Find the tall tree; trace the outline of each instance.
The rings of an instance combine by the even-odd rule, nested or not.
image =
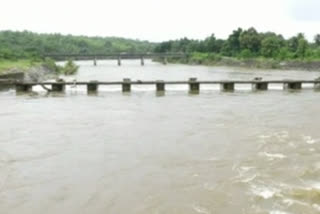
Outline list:
[[[320,34],[317,34],[314,38],[315,44],[318,46],[320,46]]]
[[[300,38],[301,39],[305,39],[304,35],[302,33],[298,33],[297,36],[294,36],[292,37],[287,41],[289,50],[293,53],[296,53],[298,48]]]
[[[261,42],[262,38],[256,30],[255,28],[249,28],[249,29],[242,32],[239,39],[241,49],[247,49],[253,53],[257,54],[258,53],[259,53],[261,46]]]
[[[262,40],[261,45],[261,54],[265,57],[277,57],[280,51],[282,44],[282,40],[281,40],[276,36],[273,35],[273,36],[266,37],[266,38]]]
[[[231,35],[230,34],[227,40],[223,45],[222,50],[221,50],[224,55],[231,56],[236,56],[240,51],[240,35],[241,35],[243,31],[242,28],[238,28],[238,29],[233,31]]]
[[[298,42],[298,46],[297,51],[296,53],[298,57],[303,58],[305,58],[307,51],[307,50],[309,47],[308,41],[306,39],[302,38],[300,38]]]

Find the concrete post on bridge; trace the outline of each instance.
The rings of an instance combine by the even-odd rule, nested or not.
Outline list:
[[[123,79],[122,88],[122,92],[127,93],[125,92],[130,92],[131,90],[131,80],[129,78],[125,78]]]
[[[255,91],[268,90],[268,83],[266,82],[259,82],[263,80],[262,79],[261,77],[257,77],[253,79],[255,80],[253,81],[257,81],[256,82],[252,84],[252,89]]]
[[[164,57],[163,60],[163,64],[165,65],[169,64],[168,63],[167,57]]]
[[[189,93],[192,94],[199,94],[200,90],[200,84],[201,83],[197,82],[197,78],[190,78],[189,81]]]
[[[52,92],[63,92],[65,91],[65,87],[64,80],[61,79],[59,80],[55,83],[53,83],[51,84],[51,88]]]
[[[294,90],[298,90],[302,89],[302,83],[297,81],[293,82],[288,82],[284,83],[284,89]]]
[[[235,83],[233,82],[224,82],[220,84],[220,88],[221,90],[226,92],[230,92],[234,91],[234,87]]]
[[[320,90],[320,77],[318,78],[316,78],[315,81],[319,81],[319,82],[314,84],[314,88],[317,90]]]
[[[19,93],[28,92],[32,91],[32,85],[21,83],[17,83],[15,86],[16,92]]]
[[[97,66],[97,60],[95,56],[94,60],[93,64],[95,65],[93,66]]]
[[[144,56],[141,56],[141,66],[144,66],[145,65],[144,60]]]
[[[118,66],[121,66],[121,56],[118,56]]]
[[[163,80],[157,80],[156,83],[156,92],[164,93],[165,91],[165,84]]]
[[[92,94],[97,93],[98,89],[99,86],[98,81],[90,81],[87,85],[87,92],[88,94]]]

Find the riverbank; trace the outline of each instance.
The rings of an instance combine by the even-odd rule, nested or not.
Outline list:
[[[14,73],[18,71],[20,72],[24,72],[31,68],[32,67],[39,65],[41,63],[34,62],[30,60],[0,60],[0,75],[3,74],[10,73]]]
[[[49,79],[55,79],[59,77],[59,75],[73,75],[77,73],[79,67],[74,62],[70,60],[63,66],[57,65],[54,60],[47,58],[43,60],[34,61],[28,60],[0,60],[0,79],[16,79],[35,82],[42,81]]]
[[[223,57],[218,55],[212,54],[192,54],[187,58],[182,59],[182,58],[169,58],[166,60],[170,63],[179,64],[202,65],[211,66],[223,66],[238,67],[249,68],[268,69],[291,70],[316,71],[320,71],[320,60],[289,60],[283,61],[274,59],[258,58],[250,58],[246,59],[227,57]]]
[[[26,60],[0,60],[0,78],[5,79],[12,79],[28,81],[43,81],[52,78],[56,78],[58,74],[56,72],[53,68],[48,65],[48,63],[38,61]]]

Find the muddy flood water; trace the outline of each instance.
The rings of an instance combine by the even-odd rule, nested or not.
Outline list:
[[[249,85],[237,86],[234,93],[219,92],[218,86],[202,85],[200,95],[188,95],[187,86],[167,86],[166,96],[156,96],[153,86],[133,86],[131,94],[122,94],[120,86],[101,86],[97,95],[87,95],[85,87],[68,87],[64,94],[48,94],[40,88],[34,86],[33,93],[16,95],[14,90],[0,91],[0,214],[184,214],[307,214],[320,213],[320,91],[314,91],[310,85],[303,85],[303,90],[296,92],[282,90],[282,85],[271,85],[270,90],[263,92],[252,92]],[[176,65],[163,65],[149,61],[142,68],[139,61],[124,61],[122,66],[118,67],[115,61],[99,61],[95,68],[91,61],[79,62],[80,70],[77,76],[67,78],[81,80],[121,80],[126,77],[136,80],[186,80],[193,76],[203,80],[235,79],[246,80],[259,76],[265,79],[314,79],[320,76],[320,72],[251,70],[234,68]]]

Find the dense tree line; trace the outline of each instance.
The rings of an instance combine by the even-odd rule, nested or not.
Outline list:
[[[263,57],[283,60],[286,59],[303,59],[307,58],[312,59],[320,59],[320,34],[316,35],[313,42],[308,42],[303,34],[301,33],[288,39],[286,39],[281,35],[276,34],[272,32],[263,33],[259,33],[256,29],[252,28],[245,30],[239,28],[233,31],[226,40],[217,39],[214,34],[203,40],[193,40],[186,38],[159,43],[155,48],[155,52],[161,53],[168,52],[177,52],[192,53],[196,52],[201,53],[210,53],[217,54],[221,56],[242,58]]]
[[[284,60],[285,59],[320,59],[320,34],[316,35],[313,42],[307,41],[304,35],[300,33],[286,40],[283,36],[271,32],[261,33],[254,28],[244,29],[239,28],[231,33],[227,39],[217,39],[214,34],[202,40],[194,40],[186,38],[168,41],[156,44],[145,41],[134,40],[112,37],[96,37],[78,36],[55,34],[39,34],[26,31],[21,32],[7,31],[0,31],[0,59],[11,59],[36,58],[46,54],[97,54],[120,53],[126,52],[129,53],[138,53],[155,52],[159,53],[172,52],[195,53],[205,53],[220,56],[244,58],[261,57]]]
[[[19,59],[24,58],[39,57],[45,54],[97,54],[120,53],[124,52],[133,53],[143,53],[153,51],[154,44],[144,41],[133,40],[113,37],[94,37],[78,36],[55,34],[39,34],[26,31],[21,32],[5,31],[0,31],[0,59]]]

